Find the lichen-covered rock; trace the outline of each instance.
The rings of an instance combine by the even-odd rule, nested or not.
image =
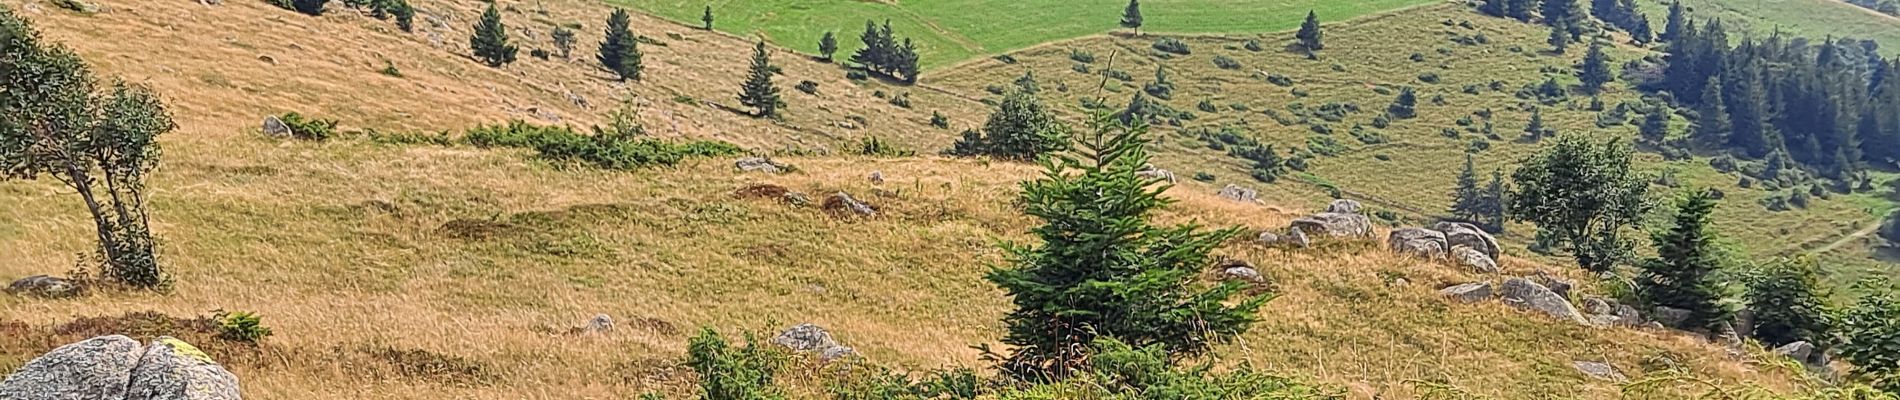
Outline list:
[[[1264,282],[1264,277],[1251,264],[1241,260],[1230,260],[1215,266],[1220,272],[1221,279],[1254,283],[1259,283]]]
[[[844,192],[838,192],[824,200],[822,208],[833,213],[846,214],[846,213],[859,216],[872,216],[876,214],[876,210],[869,205],[858,200]]]
[[[1434,224],[1432,228],[1445,234],[1449,247],[1468,246],[1481,251],[1494,260],[1501,256],[1501,247],[1493,236],[1473,224],[1447,221]]]
[[[92,400],[124,398],[134,368],[140,361],[144,347],[138,342],[123,335],[97,337],[57,348],[29,362],[0,382],[0,400]]]
[[[588,320],[590,321],[579,331],[584,334],[605,334],[613,331],[615,327],[615,323],[611,316],[604,314],[598,314]]]
[[[287,137],[292,135],[292,129],[284,122],[276,116],[268,116],[263,119],[261,130],[264,134],[275,137]]]
[[[1489,283],[1483,282],[1473,282],[1447,287],[1439,291],[1440,294],[1462,303],[1476,303],[1491,299],[1494,293],[1492,287]]]
[[[1559,296],[1549,288],[1524,278],[1511,278],[1504,281],[1500,288],[1501,296],[1505,304],[1521,309],[1539,312],[1557,318],[1586,324],[1589,322],[1563,297]]]
[[[1164,181],[1168,183],[1176,183],[1177,181],[1175,174],[1168,170],[1159,168],[1151,164],[1146,166],[1142,169],[1136,172],[1137,177],[1147,180],[1155,180]]]
[[[5,291],[10,294],[21,296],[30,296],[50,298],[65,298],[77,296],[83,292],[83,286],[71,280],[43,275],[36,275],[17,280],[8,285]]]
[[[1481,273],[1495,273],[1499,272],[1499,268],[1494,260],[1479,250],[1474,249],[1468,246],[1459,245],[1453,247],[1451,251],[1451,257],[1461,265],[1472,269],[1473,271]]]
[[[1296,229],[1292,229],[1281,233],[1277,233],[1269,231],[1261,232],[1257,238],[1257,243],[1263,246],[1274,247],[1281,247],[1304,248],[1310,246],[1310,241],[1303,231]]]
[[[1368,239],[1372,237],[1373,230],[1371,220],[1363,215],[1340,213],[1321,213],[1296,219],[1291,222],[1292,227],[1301,230],[1306,233],[1334,239]]]
[[[1359,214],[1363,208],[1361,203],[1357,201],[1346,199],[1336,199],[1329,204],[1325,211],[1329,213],[1338,213]]]
[[[783,346],[796,352],[818,354],[822,360],[830,360],[856,355],[855,351],[836,342],[826,330],[814,324],[805,323],[790,328],[774,337],[772,343]]]
[[[1615,308],[1610,302],[1604,299],[1596,297],[1590,297],[1582,300],[1582,311],[1588,314],[1597,315],[1610,315],[1614,316]]]
[[[774,174],[782,173],[789,169],[787,166],[775,162],[767,158],[761,157],[749,157],[740,159],[735,162],[735,167],[746,172],[762,172]]]
[[[1387,244],[1390,250],[1397,253],[1433,259],[1441,258],[1447,256],[1448,246],[1445,237],[1441,232],[1420,228],[1400,228],[1392,231],[1388,236]]]
[[[1228,184],[1218,191],[1217,195],[1228,200],[1247,203],[1261,203],[1258,199],[1258,193],[1256,190],[1247,188],[1232,184]]]
[[[237,377],[229,372],[204,353],[188,343],[169,337],[162,337],[152,342],[132,372],[126,391],[126,400],[237,400],[241,399]]]

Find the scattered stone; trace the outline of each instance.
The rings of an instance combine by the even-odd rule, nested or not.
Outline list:
[[[1595,315],[1605,315],[1614,316],[1616,311],[1614,306],[1604,299],[1595,297],[1592,297],[1582,300],[1582,309],[1585,313]]]
[[[1357,214],[1361,212],[1362,207],[1361,203],[1353,200],[1345,199],[1336,199],[1329,204],[1325,211],[1329,213],[1336,213]]]
[[[1232,184],[1228,184],[1216,193],[1221,197],[1232,201],[1259,204],[1258,191]]]
[[[1773,353],[1788,357],[1806,364],[1815,351],[1815,347],[1810,343],[1806,341],[1797,341],[1774,349]]]
[[[589,320],[585,326],[581,330],[581,334],[605,334],[611,332],[615,326],[614,320],[609,316],[605,314],[597,314]]]
[[[1629,378],[1619,372],[1613,367],[1607,364],[1595,362],[1579,361],[1573,361],[1573,367],[1582,373],[1593,378],[1614,382],[1625,382]]]
[[[841,214],[850,214],[860,216],[872,216],[876,214],[876,210],[871,206],[856,199],[844,192],[838,192],[825,199],[823,203],[822,208],[830,212]]]
[[[1690,311],[1681,309],[1663,306],[1658,306],[1653,308],[1650,314],[1651,319],[1667,327],[1679,327],[1687,321],[1692,314]]]
[[[1623,325],[1621,318],[1612,315],[1591,314],[1586,317],[1591,325],[1602,327],[1604,327]]]
[[[160,337],[152,343],[131,372],[125,400],[240,400],[239,379],[203,352],[188,343],[172,337]]]
[[[884,175],[879,171],[873,171],[869,176],[869,180],[875,185],[882,185],[885,181]]]
[[[113,335],[97,337],[57,348],[29,362],[0,382],[0,399],[73,400],[123,399],[133,370],[139,363],[143,351],[141,343],[125,336]]]
[[[856,355],[855,351],[836,342],[826,330],[814,324],[804,323],[788,329],[773,338],[771,342],[800,353],[817,353],[822,360],[828,361]]]
[[[1564,299],[1568,299],[1570,292],[1574,286],[1572,282],[1566,279],[1552,275],[1540,270],[1537,275],[1533,278],[1533,281],[1548,288]]]
[[[1460,264],[1473,270],[1480,273],[1495,273],[1499,272],[1499,268],[1494,260],[1479,250],[1474,249],[1468,246],[1459,245],[1453,247],[1451,251],[1452,258]]]
[[[1371,238],[1373,230],[1370,219],[1362,215],[1339,213],[1321,213],[1293,220],[1291,224],[1294,228],[1335,239],[1364,239]]]
[[[276,116],[266,116],[262,123],[262,132],[267,135],[275,137],[287,137],[292,135],[292,129],[285,123]],[[274,62],[274,59],[268,62]]]
[[[788,168],[769,159],[764,157],[748,157],[740,159],[735,162],[735,166],[742,171],[749,172],[763,172],[776,174],[785,172]]]
[[[1168,170],[1159,168],[1149,164],[1142,169],[1136,172],[1137,177],[1147,180],[1163,180],[1169,183],[1177,183],[1175,174]]]
[[[1302,229],[1296,228],[1290,228],[1285,236],[1280,241],[1285,245],[1297,248],[1307,248],[1311,246],[1311,242],[1309,237]]]
[[[1217,267],[1223,280],[1235,280],[1252,283],[1260,283],[1265,281],[1263,276],[1249,263],[1243,260],[1229,260],[1221,263]]]
[[[1402,254],[1424,257],[1430,259],[1436,259],[1444,257],[1447,253],[1447,243],[1443,234],[1436,231],[1420,228],[1401,228],[1392,231],[1388,237],[1388,246],[1392,251]]]
[[[1439,293],[1444,296],[1449,297],[1456,301],[1464,303],[1476,303],[1491,299],[1494,293],[1493,288],[1488,282],[1472,282],[1453,286],[1441,289]]]
[[[1433,225],[1432,229],[1444,233],[1449,247],[1468,246],[1481,251],[1487,256],[1494,260],[1500,257],[1501,248],[1493,236],[1472,224],[1456,222],[1440,222]]]
[[[785,193],[780,197],[780,201],[796,207],[806,207],[812,204],[810,197],[806,194],[801,192],[791,191]]]
[[[78,296],[83,293],[83,286],[71,280],[43,275],[36,275],[16,280],[6,287],[6,292],[18,296],[30,296],[48,298],[66,298]]]
[[[1643,324],[1644,320],[1641,314],[1636,308],[1629,305],[1617,305],[1614,311],[1614,315],[1619,318],[1619,322],[1628,326],[1635,326]]]
[[[1572,305],[1563,297],[1558,295],[1551,289],[1525,278],[1511,278],[1504,281],[1499,290],[1506,305],[1521,309],[1540,312],[1561,319],[1584,323],[1588,323]]]

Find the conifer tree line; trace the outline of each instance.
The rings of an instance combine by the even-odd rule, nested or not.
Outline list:
[[[1699,25],[1692,20],[1664,32],[1671,39],[1661,78],[1638,83],[1644,88],[1667,92],[1679,103],[1696,110],[1691,137],[1698,144],[1728,148],[1741,155],[1774,163],[1793,163],[1836,181],[1852,179],[1865,163],[1885,163],[1900,157],[1900,79],[1895,79],[1894,61],[1881,59],[1875,41],[1827,38],[1819,42],[1777,33],[1762,40],[1744,38],[1739,45],[1730,46],[1730,36],[1721,20],[1710,20]]]
[[[1484,0],[1479,6],[1479,11],[1492,16],[1512,18],[1527,22],[1541,18],[1541,22],[1567,36],[1562,43],[1577,42],[1586,30],[1585,10],[1578,0]],[[1629,33],[1632,41],[1639,44],[1652,42],[1655,38],[1648,17],[1639,10],[1635,0],[1589,0],[1590,4],[1587,16],[1592,16],[1609,26]],[[1549,40],[1554,47],[1562,48],[1558,39],[1553,38]]]
[[[897,39],[888,19],[880,26],[873,21],[866,20],[865,30],[860,37],[865,46],[851,57],[851,61],[859,64],[869,71],[901,80],[907,83],[915,83],[920,72],[918,55],[915,46],[910,38]]]

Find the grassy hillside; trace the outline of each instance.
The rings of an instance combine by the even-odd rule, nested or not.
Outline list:
[[[1150,46],[1162,35],[1134,38],[1099,36],[1051,44],[1015,53],[1016,65],[990,60],[940,73],[927,81],[972,96],[986,96],[1030,70],[1041,80],[1043,97],[1079,115],[1083,100],[1105,95],[1117,111],[1154,78],[1157,66],[1165,69],[1177,88],[1166,106],[1195,115],[1165,137],[1160,164],[1183,178],[1204,171],[1220,182],[1268,188],[1263,195],[1283,204],[1322,204],[1328,195],[1322,185],[1335,185],[1347,195],[1415,219],[1444,214],[1466,153],[1476,145],[1485,148],[1474,153],[1479,173],[1486,180],[1495,168],[1509,173],[1515,164],[1541,146],[1523,136],[1531,107],[1541,109],[1547,128],[1604,139],[1634,140],[1642,116],[1632,110],[1623,124],[1598,126],[1600,112],[1589,110],[1590,97],[1572,88],[1567,98],[1547,105],[1515,96],[1520,88],[1554,78],[1568,86],[1577,85],[1571,70],[1584,53],[1579,45],[1565,55],[1551,54],[1541,27],[1481,15],[1460,5],[1444,4],[1327,25],[1327,48],[1316,61],[1280,48],[1293,40],[1290,32],[1248,36],[1184,37],[1193,54],[1159,59]],[[1672,161],[1652,152],[1638,153],[1638,167],[1649,173],[1674,179],[1651,187],[1659,200],[1694,187],[1716,188],[1727,194],[1715,214],[1717,228],[1746,254],[1764,257],[1818,248],[1878,222],[1893,206],[1882,193],[1838,195],[1798,211],[1768,212],[1759,201],[1790,192],[1738,187],[1739,175],[1713,170],[1706,157]],[[1309,168],[1268,185],[1249,178],[1249,162],[1210,147],[1197,133],[1225,128],[1273,145],[1281,152],[1337,153],[1312,157]],[[1371,120],[1385,112],[1401,86],[1418,90],[1418,117],[1378,129]],[[1834,279],[1843,284],[1880,269],[1870,257],[1854,256],[1861,263],[1840,268]],[[1624,102],[1642,109],[1638,93],[1620,86],[1599,97],[1609,110]],[[1616,64],[1643,56],[1645,49],[1617,48],[1609,51]],[[1096,90],[1108,68],[1128,73],[1131,81],[1109,80],[1105,91]],[[1330,103],[1352,110],[1331,121],[1318,110]],[[1527,244],[1533,227],[1518,226],[1506,236]],[[1495,139],[1482,134],[1483,110],[1490,110]],[[1240,68],[1224,69],[1212,62],[1217,56],[1236,60]],[[1687,119],[1673,115],[1674,135],[1685,134]],[[1095,63],[1081,63],[1070,57],[1078,51],[1096,55]],[[1246,50],[1246,40],[1261,42],[1265,51]],[[1273,75],[1291,79],[1287,86],[1269,81]],[[1370,144],[1352,133],[1383,138]],[[1203,100],[1215,111],[1200,110]]]
[[[818,1],[760,0],[671,0],[637,1],[608,0],[613,3],[647,11],[698,26],[705,7],[712,6],[718,30],[746,34],[759,33],[778,44],[813,54],[824,31],[836,31],[845,55],[863,46],[857,39],[865,20],[891,20],[896,33],[917,40],[924,68],[929,70],[984,56],[1015,50],[1041,43],[1107,32],[1118,27],[1126,0],[992,0],[970,1],[946,0],[885,1],[822,0]],[[1374,12],[1432,2],[1428,0],[1321,1],[1315,0],[1153,0],[1143,2],[1144,32],[1249,33],[1295,29],[1309,9],[1330,20],[1342,20]]]
[[[1882,53],[1889,56],[1900,55],[1900,18],[1886,15],[1837,0],[1760,0],[1738,1],[1714,0],[1683,0],[1683,4],[1699,19],[1718,18],[1731,27],[1730,31],[1751,32],[1759,39],[1776,31],[1818,39],[1830,36],[1874,40],[1882,44]],[[1670,0],[1650,0],[1638,2],[1659,29],[1664,22]],[[1743,36],[1732,34],[1736,41]]]

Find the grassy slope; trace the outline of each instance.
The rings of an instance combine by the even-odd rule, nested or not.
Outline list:
[[[807,321],[821,323],[879,363],[916,368],[976,364],[970,345],[995,341],[1006,302],[979,276],[998,259],[997,239],[1021,239],[1031,222],[1011,209],[1016,181],[1034,175],[1026,166],[950,160],[792,159],[804,172],[782,176],[735,174],[726,160],[627,173],[554,169],[516,152],[378,145],[349,139],[323,144],[274,141],[245,132],[265,113],[293,109],[343,117],[346,125],[401,129],[450,129],[513,116],[503,101],[545,104],[572,120],[591,121],[605,110],[568,108],[556,88],[565,85],[600,104],[616,92],[585,66],[528,61],[502,73],[477,67],[454,51],[429,47],[426,37],[390,34],[384,24],[340,15],[313,21],[241,0],[213,8],[106,1],[112,12],[82,18],[46,8],[30,14],[52,39],[71,43],[103,72],[156,86],[174,106],[182,128],[165,139],[166,163],[152,182],[154,214],[179,285],[172,295],[117,294],[70,301],[42,301],[0,296],[0,319],[43,326],[84,317],[152,309],[186,317],[217,309],[258,311],[277,332],[259,358],[231,361],[251,398],[530,399],[617,398],[648,388],[687,395],[686,380],[666,362],[679,355],[690,328],[767,329]],[[1787,376],[1752,361],[1731,361],[1706,342],[1672,333],[1576,327],[1489,305],[1456,307],[1436,298],[1433,288],[1482,277],[1361,247],[1290,253],[1234,244],[1221,253],[1254,262],[1285,291],[1243,342],[1221,349],[1225,356],[1347,388],[1358,398],[1412,398],[1420,394],[1409,381],[1442,381],[1487,398],[1520,398],[1527,392],[1588,399],[1618,398],[1615,386],[1588,380],[1566,367],[1571,360],[1605,360],[1638,377],[1653,356],[1668,356],[1702,376],[1787,389]],[[636,109],[650,128],[665,136],[719,137],[758,147],[800,144],[786,128],[670,100],[672,94],[721,99],[745,43],[637,18],[643,32],[677,30],[698,45],[721,49],[696,54],[678,45],[648,53],[654,78],[627,89],[648,105]],[[9,250],[0,278],[64,271],[89,244],[82,208],[53,182],[0,182],[0,247]],[[845,92],[827,109],[793,107],[795,123],[863,113],[880,132],[929,149],[947,143],[938,131],[901,125],[913,115],[874,100],[838,80],[830,66],[787,62],[787,74]],[[812,210],[730,197],[730,191],[755,181],[777,183],[816,194],[846,189],[883,207],[883,218],[842,222]],[[1296,212],[1219,201],[1205,184],[1187,183],[1169,194],[1184,201],[1162,218],[1279,228]],[[473,382],[403,371],[363,348],[422,350],[463,358],[487,373]],[[569,338],[540,333],[575,326],[594,313],[613,314],[626,330],[611,337]],[[397,80],[377,75],[378,53],[393,58],[409,77]],[[485,236],[458,236],[453,221],[497,228]],[[0,354],[0,369],[16,365],[43,349]],[[556,9],[556,19],[586,19],[599,9]],[[478,4],[454,2],[459,30]],[[1507,258],[1509,273],[1528,273],[1541,265]],[[920,97],[919,103],[950,109],[964,103]],[[890,181],[876,189],[863,177],[881,170]],[[1267,194],[1297,200],[1293,184]],[[446,3],[422,2],[424,10],[441,11]],[[278,64],[249,63],[269,54]],[[1412,283],[1387,287],[1399,275]]]
[[[1882,52],[1889,56],[1900,55],[1900,19],[1862,8],[1837,0],[1761,0],[1739,1],[1717,0],[1684,0],[1683,3],[1697,19],[1720,18],[1735,33],[1738,25],[1759,39],[1768,36],[1777,30],[1818,40],[1827,36],[1877,40],[1882,46]],[[1650,0],[1638,2],[1659,29],[1665,22],[1669,0]],[[1733,39],[1740,41],[1742,35],[1732,34]]]
[[[1455,120],[1486,108],[1494,111],[1494,130],[1504,140],[1487,140],[1492,146],[1475,157],[1484,180],[1495,167],[1506,171],[1541,145],[1520,139],[1530,112],[1514,94],[1519,87],[1553,77],[1574,85],[1568,73],[1583,51],[1557,57],[1543,51],[1545,30],[1513,21],[1485,17],[1452,4],[1387,14],[1328,26],[1326,50],[1318,62],[1275,48],[1292,40],[1290,33],[1258,35],[1269,51],[1253,52],[1239,48],[1243,38],[1189,37],[1195,54],[1166,60],[1153,59],[1149,46],[1156,37],[1134,39],[1099,36],[1043,46],[1017,53],[1018,65],[987,61],[947,71],[926,81],[973,95],[984,95],[988,85],[1005,84],[1030,69],[1049,87],[1066,86],[1069,91],[1045,90],[1043,95],[1074,111],[1082,98],[1097,96],[1100,75],[1072,72],[1071,49],[1091,50],[1098,58],[1092,70],[1105,69],[1110,52],[1121,52],[1113,68],[1132,73],[1134,82],[1110,81],[1107,95],[1113,104],[1122,104],[1152,78],[1157,62],[1168,70],[1177,87],[1169,106],[1199,115],[1188,127],[1238,126],[1284,151],[1306,147],[1310,137],[1329,137],[1349,148],[1342,156],[1315,158],[1310,173],[1380,207],[1416,216],[1443,214],[1470,142],[1483,136],[1460,129]],[[1754,255],[1775,255],[1825,244],[1876,220],[1893,206],[1876,194],[1837,196],[1798,212],[1767,212],[1757,202],[1774,192],[1737,187],[1738,175],[1715,172],[1705,160],[1666,161],[1654,153],[1638,153],[1640,167],[1651,174],[1672,171],[1683,187],[1714,187],[1728,194],[1716,213],[1717,228]],[[1247,163],[1206,147],[1194,137],[1181,132],[1165,138],[1161,166],[1185,176],[1208,171],[1224,183],[1273,188],[1262,194],[1281,204],[1323,204],[1326,194],[1296,178],[1265,185],[1247,177]],[[1577,92],[1568,103],[1543,107],[1547,125],[1562,132],[1587,134],[1600,140],[1633,138],[1640,116],[1632,112],[1629,124],[1598,129],[1595,112],[1585,109],[1589,98]],[[1293,103],[1311,109],[1330,102],[1352,103],[1362,110],[1335,124],[1312,118],[1335,131],[1329,135],[1315,134],[1307,124],[1280,125],[1262,112],[1269,109],[1293,118]],[[1370,120],[1383,112],[1395,96],[1374,92],[1378,86],[1418,88],[1420,118],[1398,122],[1383,130],[1371,127]],[[1384,134],[1391,142],[1367,146],[1346,133],[1356,124]],[[1622,100],[1637,104],[1637,94],[1621,87],[1601,97],[1610,108]],[[1490,44],[1467,46],[1450,41],[1451,36],[1485,34]],[[1485,86],[1492,80],[1504,82],[1505,90],[1466,94],[1462,89],[1469,84]],[[1210,60],[1221,54],[1244,64],[1237,70],[1218,69]],[[1291,89],[1266,82],[1269,73],[1287,75],[1296,81]],[[1613,49],[1617,64],[1641,55],[1638,49]],[[1220,108],[1215,114],[1197,110],[1195,104],[1207,98]],[[1426,72],[1439,74],[1440,84],[1422,83],[1417,76]],[[1512,237],[1527,243],[1531,227],[1517,227]],[[1657,196],[1668,196],[1682,189],[1654,186]],[[1673,123],[1679,135],[1688,122],[1677,115]],[[1459,129],[1455,139],[1440,134],[1444,127]],[[1431,97],[1444,95],[1446,105],[1432,105]],[[1408,59],[1414,51],[1424,55],[1423,63]],[[1860,275],[1841,274],[1838,281],[1849,282]],[[1291,93],[1294,89],[1309,92],[1303,99]],[[1249,111],[1231,109],[1231,105],[1244,104]],[[1455,26],[1468,20],[1476,29]]]
[[[946,66],[977,57],[1024,48],[1040,43],[1101,33],[1117,28],[1125,0],[987,0],[969,1],[947,0],[879,1],[834,0],[723,0],[719,1],[677,0],[634,1],[608,0],[615,3],[698,25],[705,6],[712,5],[720,31],[762,34],[781,45],[813,53],[823,32],[830,29],[840,35],[841,53],[847,55],[862,45],[857,39],[865,20],[891,20],[895,31],[918,41],[925,69]],[[1145,31],[1210,33],[1275,31],[1297,27],[1309,9],[1330,20],[1341,20],[1380,11],[1430,2],[1425,0],[1326,1],[1302,0],[1153,0],[1143,2]]]

